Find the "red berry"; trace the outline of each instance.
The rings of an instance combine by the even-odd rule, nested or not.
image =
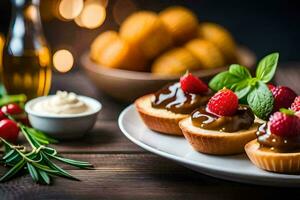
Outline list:
[[[5,114],[0,110],[0,120],[5,119],[7,118]]]
[[[18,114],[22,114],[24,112],[23,110],[18,104],[14,103],[9,103],[11,104],[8,104],[2,107],[1,110],[4,113],[12,115]]]
[[[273,112],[275,112],[279,110],[281,108],[289,108],[293,102],[297,95],[293,90],[287,87],[283,86],[279,86],[272,89],[271,90],[272,93],[274,98],[274,105]]]
[[[269,124],[270,132],[273,134],[283,137],[288,137],[299,136],[300,134],[300,118],[294,115],[288,115],[284,113],[280,112],[276,112],[270,117]]]
[[[300,96],[299,96],[295,98],[294,101],[291,106],[291,109],[297,112],[300,111]]]
[[[269,91],[270,90],[277,88],[276,87],[276,86],[272,84],[268,84]]]
[[[238,108],[238,98],[236,94],[232,91],[228,89],[223,89],[219,91],[214,95],[212,96],[207,105],[208,111],[220,116],[230,116],[234,115]]]
[[[8,119],[4,119],[0,121],[0,137],[10,142],[16,142],[19,133],[19,129],[17,125],[14,121]]]
[[[194,76],[190,73],[188,73],[180,78],[180,82],[182,90],[186,93],[193,93],[195,94],[204,93],[208,91],[208,87],[206,83],[205,83],[197,77]]]

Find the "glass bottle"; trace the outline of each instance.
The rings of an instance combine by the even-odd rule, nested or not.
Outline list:
[[[9,32],[3,52],[3,83],[8,94],[25,94],[29,100],[30,99],[39,96],[47,95],[49,91],[51,83],[51,58],[50,51],[43,33],[39,8],[39,0],[11,0],[12,6],[12,15]]]

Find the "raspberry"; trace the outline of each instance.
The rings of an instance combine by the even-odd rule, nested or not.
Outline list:
[[[193,76],[191,73],[187,73],[187,74],[183,76],[180,78],[180,82],[182,90],[186,93],[192,93],[197,94],[206,93],[208,90],[208,86],[201,80],[197,77]]]
[[[207,105],[207,107],[208,111],[219,116],[230,116],[234,115],[238,108],[238,98],[236,94],[232,91],[228,89],[223,89],[219,91],[214,95],[212,96]]]
[[[280,112],[276,112],[270,117],[269,124],[270,132],[281,137],[288,137],[299,136],[300,134],[300,118],[294,115],[290,115]]]
[[[272,95],[273,93],[274,101],[274,105],[273,112],[275,112],[279,110],[281,108],[289,108],[293,102],[297,95],[293,90],[287,87],[283,86],[279,86],[271,89]]]
[[[296,112],[300,111],[300,96],[299,96],[295,98],[294,101],[291,106],[291,109],[295,111]]]
[[[271,91],[271,90],[276,88],[276,86],[272,84],[268,84],[268,87],[270,91]]]

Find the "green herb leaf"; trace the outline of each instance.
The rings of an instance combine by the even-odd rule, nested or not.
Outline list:
[[[232,86],[233,85],[237,83],[243,79],[232,74],[228,71],[224,72],[222,72],[217,75],[209,82],[209,86],[212,90],[217,91],[224,88],[225,87],[230,89]]]
[[[45,172],[41,170],[37,169],[39,170],[37,170],[40,175],[42,178],[44,182],[45,183],[49,185],[50,183],[50,179],[49,175]]]
[[[12,178],[22,169],[25,164],[25,160],[23,159],[21,160],[9,170],[0,178],[0,182],[4,182]]]
[[[7,94],[6,90],[3,84],[0,84],[0,97],[1,97]]]
[[[281,112],[287,115],[295,115],[295,111],[289,109],[283,108],[281,108],[280,111]]]
[[[262,119],[266,120],[271,112],[272,112],[273,107],[274,99],[272,94],[265,83],[261,81],[259,81],[248,95],[247,98],[247,100],[248,104],[256,116]]]
[[[235,94],[238,96],[239,100],[242,99],[247,96],[250,91],[251,91],[252,87],[249,85],[245,87],[238,89],[240,88],[236,89],[235,90]]]
[[[256,77],[265,83],[267,83],[272,79],[274,75],[276,70],[279,57],[279,53],[273,53],[265,57],[259,62],[256,72]]]
[[[241,79],[245,79],[252,78],[252,77],[249,70],[245,67],[241,65],[237,64],[232,64],[231,66],[230,64],[229,73],[238,77]]]
[[[11,149],[9,152],[4,155],[2,159],[4,160],[11,156],[12,154],[16,153],[14,149]]]
[[[27,163],[27,168],[31,176],[34,181],[34,182],[38,182],[39,180],[39,176],[37,171],[33,165],[28,162]]]
[[[6,104],[14,102],[25,102],[27,98],[24,94],[19,94],[21,95],[5,95],[0,98],[0,106],[6,105]]]
[[[49,155],[52,157],[64,163],[72,165],[76,167],[83,168],[91,168],[92,166],[91,164],[87,162],[74,160],[66,158],[64,158],[59,156],[55,156]]]

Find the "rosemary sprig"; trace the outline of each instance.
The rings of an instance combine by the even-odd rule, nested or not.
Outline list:
[[[81,161],[65,158],[59,155],[55,149],[47,146],[49,144],[53,143],[57,143],[57,140],[53,139],[42,132],[30,127],[24,125],[18,122],[18,124],[22,133],[31,147],[31,150],[29,151],[23,146],[15,146],[11,144],[2,138],[0,140],[4,143],[5,149],[4,154],[1,161],[6,166],[12,167],[0,178],[0,182],[4,182],[9,180],[20,174],[25,172],[29,173],[33,181],[37,183],[46,184],[51,184],[51,176],[58,176],[66,178],[75,180],[79,180],[53,162],[55,160],[65,164],[74,166],[79,168],[86,169],[92,169],[93,166],[87,162]],[[12,116],[7,116],[11,119],[15,121]]]

